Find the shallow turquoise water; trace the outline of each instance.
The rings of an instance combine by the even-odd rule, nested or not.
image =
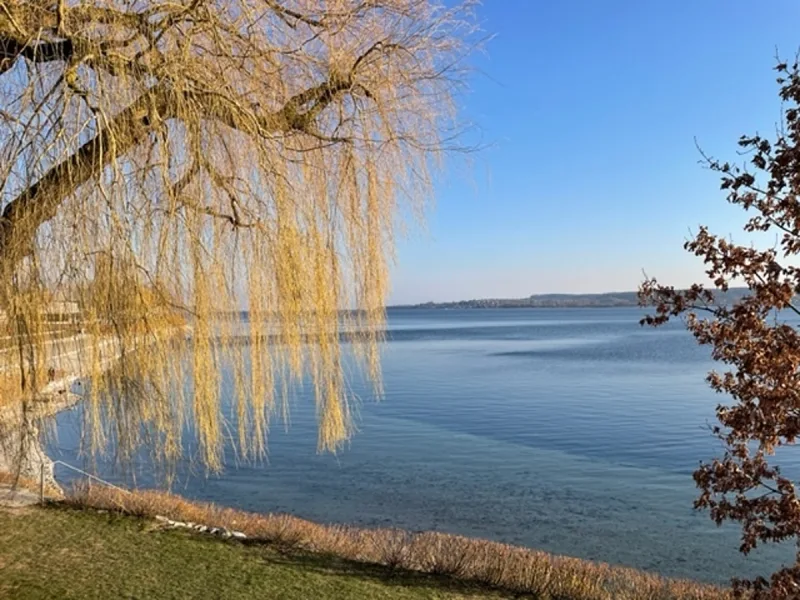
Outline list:
[[[791,548],[767,548],[746,558],[739,555],[737,527],[716,528],[706,514],[691,509],[696,492],[690,474],[700,459],[712,458],[720,447],[706,429],[721,398],[708,389],[703,378],[714,363],[679,325],[657,330],[638,327],[640,311],[633,309],[529,309],[521,310],[391,311],[384,355],[385,399],[376,404],[359,380],[353,386],[362,397],[358,434],[338,456],[317,455],[313,407],[307,394],[299,393],[292,407],[292,424],[287,433],[277,426],[271,435],[268,465],[230,466],[224,475],[210,479],[186,474],[176,492],[254,511],[281,511],[318,521],[439,530],[494,539],[564,554],[652,570],[668,575],[723,582],[732,576],[771,572],[781,561],[792,559]],[[77,454],[81,414],[80,408],[58,416],[58,439],[52,444],[51,455],[76,465],[82,463]],[[148,464],[137,464],[139,486],[150,484]],[[125,481],[102,463],[98,468],[105,478]],[[790,451],[781,458],[790,470],[800,463]],[[70,473],[57,467],[57,476],[67,482]]]

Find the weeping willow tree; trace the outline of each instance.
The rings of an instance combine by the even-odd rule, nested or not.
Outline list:
[[[67,300],[79,306],[81,331],[68,340],[91,384],[84,404],[94,449],[112,442],[123,458],[144,443],[167,460],[181,456],[183,431],[194,431],[202,462],[211,469],[221,468],[223,446],[231,437],[245,456],[264,454],[271,419],[285,413],[287,390],[305,376],[314,384],[320,450],[335,450],[353,431],[341,344],[349,342],[374,384],[380,388],[379,349],[393,240],[401,215],[415,214],[429,195],[431,170],[456,133],[452,107],[453,90],[462,80],[459,65],[471,27],[468,7],[446,8],[431,0],[122,0],[90,1],[0,1],[0,304],[3,311],[3,377],[12,378],[14,391],[4,399],[25,408],[35,403],[58,352],[49,325],[52,302]],[[226,364],[232,368],[235,391],[231,412],[224,411],[219,382]],[[221,318],[245,309],[250,319]],[[224,343],[245,334],[249,344]]]

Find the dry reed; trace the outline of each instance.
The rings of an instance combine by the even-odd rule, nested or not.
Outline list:
[[[728,591],[711,585],[665,578],[633,569],[560,556],[501,543],[434,532],[415,533],[394,529],[368,529],[337,525],[322,525],[284,514],[256,514],[205,503],[193,502],[176,495],[153,491],[122,492],[107,488],[86,486],[77,488],[66,499],[73,506],[111,510],[150,519],[159,514],[178,521],[188,521],[240,531],[253,539],[286,547],[334,555],[342,558],[396,568],[450,576],[548,600],[727,600],[731,597]]]
[[[7,486],[12,490],[21,489],[32,492],[40,493],[40,482],[30,478],[6,472],[0,471],[0,484]],[[55,485],[46,482],[44,490],[45,497],[49,499],[60,499],[64,497],[63,489]]]

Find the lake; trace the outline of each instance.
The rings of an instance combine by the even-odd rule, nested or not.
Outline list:
[[[784,560],[792,560],[792,548],[766,547],[745,558],[738,553],[738,527],[717,528],[705,513],[692,510],[696,491],[690,474],[699,462],[719,454],[721,445],[708,432],[719,397],[708,388],[703,377],[713,365],[707,348],[699,347],[679,323],[657,330],[639,327],[640,309],[609,309],[393,310],[389,312],[388,337],[383,356],[385,397],[378,403],[358,380],[353,387],[361,397],[357,435],[339,455],[317,455],[313,402],[309,392],[296,395],[288,431],[275,424],[270,435],[268,465],[238,465],[229,451],[229,467],[221,477],[184,476],[174,491],[186,496],[259,512],[285,512],[316,521],[443,531],[492,539],[578,557],[641,568],[672,576],[722,583],[731,577],[769,573]],[[50,456],[79,466],[80,410],[60,414]],[[107,479],[131,483],[101,462],[96,469]],[[139,485],[149,485],[147,463],[137,465]],[[56,478],[68,484],[71,472],[57,465]],[[800,463],[790,452],[781,461],[791,467]]]

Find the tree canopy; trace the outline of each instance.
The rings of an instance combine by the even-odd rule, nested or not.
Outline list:
[[[235,421],[240,452],[249,456],[264,453],[270,417],[284,407],[287,387],[310,372],[318,410],[320,449],[334,450],[351,432],[351,414],[343,369],[342,340],[349,340],[379,388],[378,348],[388,287],[387,267],[399,218],[420,209],[430,190],[430,172],[457,133],[452,92],[463,82],[460,64],[472,26],[468,5],[449,9],[432,0],[145,0],[79,1],[0,1],[0,301],[16,350],[5,354],[4,369],[17,377],[23,406],[41,388],[49,351],[44,344],[48,298],[69,299],[81,306],[82,351],[92,383],[86,408],[96,448],[112,438],[123,456],[145,441],[162,457],[177,458],[187,417],[194,422],[203,462],[219,469],[226,425],[220,402],[220,371],[229,361],[235,374]],[[216,343],[239,332],[242,323],[218,315],[247,309],[248,346]],[[183,335],[175,335],[180,322],[189,326],[191,341],[183,352]],[[123,358],[109,371],[109,353]]]
[[[727,395],[733,402],[720,404],[715,411],[719,422],[712,430],[723,444],[724,456],[700,465],[693,475],[700,492],[695,507],[709,509],[711,517],[719,524],[729,520],[742,523],[742,551],[747,553],[761,543],[789,541],[800,543],[800,503],[795,480],[777,465],[773,454],[781,447],[794,445],[800,435],[800,332],[795,321],[800,312],[797,297],[800,292],[800,268],[796,265],[800,250],[800,64],[777,64],[780,100],[784,103],[783,120],[774,137],[742,135],[738,144],[749,160],[742,166],[705,157],[705,164],[720,176],[728,201],[750,213],[743,230],[763,242],[763,233],[778,234],[763,245],[740,245],[703,227],[684,247],[705,261],[709,281],[681,291],[648,279],[639,292],[643,304],[656,308],[642,323],[658,326],[675,317],[683,317],[698,343],[710,346],[713,358],[727,366],[727,372],[710,372],[707,380],[714,391]],[[779,569],[768,578],[735,581],[735,591],[751,599],[774,599],[797,598],[800,587],[800,551],[794,563]],[[742,281],[750,293],[732,303],[719,303],[719,295]]]

